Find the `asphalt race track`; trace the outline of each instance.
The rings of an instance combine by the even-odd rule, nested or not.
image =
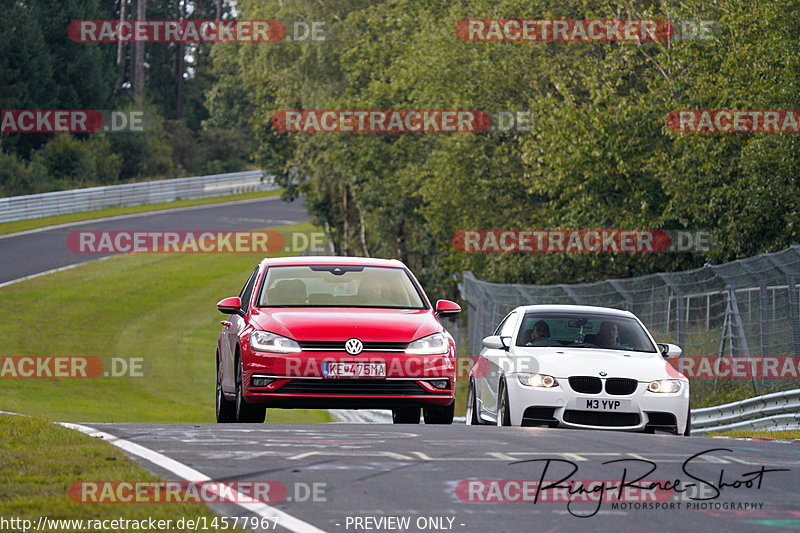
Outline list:
[[[0,237],[0,284],[55,269],[98,259],[109,254],[93,253],[80,254],[70,251],[67,245],[67,236],[74,231],[238,231],[252,230],[309,221],[301,199],[288,203],[282,202],[279,197],[268,197],[262,199],[189,207],[72,223],[48,228],[43,228]]]
[[[361,531],[454,531],[458,532],[557,531],[612,532],[635,531],[781,531],[800,528],[800,446],[790,443],[551,429],[371,424],[98,424],[82,422],[86,426],[151,450],[174,461],[149,460],[135,454],[132,458],[167,480],[177,480],[175,465],[191,468],[216,481],[276,481],[286,486],[287,496],[268,505],[280,511],[277,530],[346,532]],[[76,255],[66,249],[67,234],[80,229],[127,230],[249,230],[309,220],[299,200],[289,205],[272,198],[240,204],[223,204],[92,221],[0,238],[0,283],[99,258],[99,254]],[[632,488],[617,507],[612,489],[602,503],[576,492],[579,502],[568,505],[566,487],[555,496],[558,501],[534,501],[535,485],[523,485],[521,481],[558,481],[575,491],[579,481],[604,480],[611,485],[633,481],[653,468],[643,479],[674,487],[679,479],[681,492],[643,493]],[[249,510],[234,504],[215,504],[211,507],[222,516],[253,516]],[[316,499],[308,493],[317,487]],[[525,501],[499,502],[505,498]]]
[[[508,531],[580,531],[605,532],[636,531],[735,531],[782,530],[779,524],[794,528],[799,526],[800,446],[758,441],[549,429],[454,426],[337,424],[228,425],[204,424],[90,424],[95,428],[152,449],[195,469],[218,481],[278,481],[287,487],[287,499],[271,505],[319,529],[330,532],[399,530],[395,528],[356,527],[357,519],[370,517],[370,527],[382,517],[409,518],[412,531],[495,532]],[[468,502],[471,493],[456,491],[463,480],[541,480],[546,459],[552,459],[544,479],[556,482],[577,466],[572,480],[607,480],[619,482],[628,467],[627,482],[637,478],[655,466],[656,470],[643,479],[697,484],[681,495],[671,494],[663,503],[674,508],[613,510],[612,501],[577,503],[568,508],[567,502]],[[722,488],[718,498],[704,502],[690,499],[714,496],[710,483],[718,487],[721,475],[724,484],[743,486]],[[304,500],[313,484],[318,484],[318,501],[288,501],[297,495]],[[233,504],[215,506],[221,515],[241,514]],[[755,507],[747,510],[713,508],[730,502]],[[491,495],[491,486],[473,492],[473,500]],[[688,461],[692,455],[716,448],[725,448]],[[756,475],[762,467],[766,467],[758,489]],[[168,479],[176,479],[170,472],[154,469]],[[643,500],[634,494],[629,506]],[[621,459],[630,460],[606,465],[601,463]],[[511,491],[512,498],[522,493]]]

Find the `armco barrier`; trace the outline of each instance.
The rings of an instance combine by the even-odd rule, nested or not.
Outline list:
[[[706,408],[691,410],[692,434],[700,435],[715,432],[735,430],[800,430],[800,388],[751,398],[737,402]]]
[[[173,201],[179,199],[194,199],[265,190],[275,189],[274,177],[265,175],[262,170],[223,174],[88,188],[5,198],[0,198],[0,223],[77,212],[120,206],[130,206]]]

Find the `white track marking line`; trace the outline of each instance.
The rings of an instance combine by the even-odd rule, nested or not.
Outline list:
[[[211,481],[211,478],[192,468],[162,454],[144,447],[140,445],[90,427],[77,424],[58,422],[62,426],[76,430],[89,436],[100,438],[125,451],[142,458],[188,481]],[[264,503],[235,503],[239,506],[253,513],[265,518],[276,518],[280,527],[298,533],[325,533],[324,531],[285,512]],[[233,489],[233,499],[246,498]]]
[[[517,458],[501,452],[488,452],[487,451],[488,455],[504,460],[510,460],[515,461],[518,459]]]
[[[107,256],[104,257],[70,265],[30,275],[5,282],[0,283],[0,288],[21,282],[33,279],[47,275],[64,271],[70,270],[79,266],[88,264],[92,262],[106,260],[114,256]]]
[[[43,232],[51,230],[109,221],[121,220],[158,214],[163,214],[225,206],[267,201],[279,200],[281,196],[271,196],[262,198],[198,205],[192,206],[162,209],[129,214],[78,221],[47,226],[24,231],[0,235],[0,240],[8,238]],[[37,220],[35,219],[26,219],[29,220]]]

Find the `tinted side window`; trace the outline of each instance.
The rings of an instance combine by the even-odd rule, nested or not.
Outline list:
[[[241,308],[244,312],[248,309],[251,297],[258,272],[258,266],[253,272],[248,280],[245,285],[240,295],[241,303]]]

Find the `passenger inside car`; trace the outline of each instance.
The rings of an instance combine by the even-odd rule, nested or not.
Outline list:
[[[544,320],[538,320],[530,331],[529,341],[524,345],[529,346],[546,346],[551,345],[550,332],[549,326]]]

